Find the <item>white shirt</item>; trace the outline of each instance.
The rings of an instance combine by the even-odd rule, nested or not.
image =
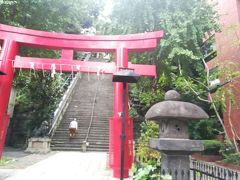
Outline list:
[[[71,122],[69,126],[69,128],[76,128],[77,130],[78,126],[78,122],[75,120],[71,121]]]

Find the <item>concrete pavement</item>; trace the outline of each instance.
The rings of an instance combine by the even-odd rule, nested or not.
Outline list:
[[[49,153],[45,154],[35,154],[27,153],[20,149],[4,148],[3,156],[9,159],[13,159],[14,161],[6,165],[0,167],[0,180],[28,180],[32,179],[37,180],[54,180],[52,179],[61,180],[67,180],[71,179],[82,180],[117,180],[114,178],[112,178],[112,170],[108,168],[108,154],[101,152],[72,152],[68,151],[63,152],[53,151]],[[130,180],[133,178],[128,178],[126,180]]]
[[[1,171],[6,173],[9,173],[6,171],[11,171],[11,169],[0,169],[0,172],[2,175],[2,179],[0,175],[0,180],[32,180],[32,179],[37,180],[54,180],[52,179],[63,180],[75,179],[82,180],[113,180],[112,175],[112,171],[107,168],[107,153],[91,152],[56,152],[49,157],[41,161],[26,168],[21,170],[17,169],[6,176],[4,176],[4,173],[2,174]]]

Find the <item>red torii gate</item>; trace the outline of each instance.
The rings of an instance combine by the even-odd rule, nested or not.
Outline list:
[[[95,36],[83,35],[73,35],[58,33],[40,31],[14,27],[0,24],[0,42],[3,46],[0,58],[0,71],[7,75],[0,76],[0,158],[1,158],[6,135],[9,121],[9,115],[7,114],[7,110],[14,72],[14,68],[21,69],[32,69],[33,67],[37,70],[52,70],[54,65],[54,70],[61,72],[83,72],[98,73],[101,69],[103,73],[112,74],[116,72],[121,68],[132,68],[137,74],[145,76],[156,76],[155,65],[147,65],[133,64],[128,61],[128,52],[141,52],[153,50],[155,49],[158,43],[163,36],[163,31],[126,35]],[[131,167],[133,159],[133,125],[128,113],[128,107],[123,111],[122,110],[122,97],[123,87],[122,83],[116,82],[114,85],[114,115],[110,118],[109,157],[109,164],[113,171],[114,177],[120,177],[120,158],[121,141],[120,137],[121,131],[121,117],[118,112],[124,112],[126,115],[126,122],[125,127],[126,135],[124,148],[126,152],[124,156],[125,161],[124,168],[124,178],[128,177],[129,170]],[[17,56],[19,46],[25,46],[56,50],[61,50],[61,58],[59,59],[28,57],[23,57]],[[93,62],[79,61],[73,60],[73,51],[96,52],[110,52],[114,53],[115,60],[113,63]],[[128,99],[128,95],[127,94],[126,103]]]

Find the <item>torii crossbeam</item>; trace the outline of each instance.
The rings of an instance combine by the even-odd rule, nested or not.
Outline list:
[[[9,121],[9,116],[7,113],[7,109],[14,73],[14,68],[27,69],[52,70],[53,64],[56,71],[65,72],[83,72],[98,73],[101,69],[101,72],[111,74],[117,72],[121,68],[133,68],[136,73],[143,76],[156,76],[155,65],[147,65],[133,64],[128,61],[128,52],[142,52],[154,50],[160,40],[163,36],[163,31],[143,33],[142,34],[120,35],[101,36],[75,35],[47,32],[14,27],[0,24],[0,42],[3,46],[0,58],[0,71],[7,75],[0,75],[0,156],[1,158]],[[125,144],[125,153],[124,157],[125,161],[124,168],[124,178],[128,177],[129,170],[131,167],[133,159],[133,124],[128,114],[128,107],[122,111],[122,96],[123,88],[122,83],[115,82],[114,85],[114,115],[110,118],[109,157],[109,164],[113,171],[114,177],[119,178],[120,176],[120,149],[121,141],[120,137],[121,131],[121,117],[119,116],[119,112],[125,112],[126,116],[126,125],[125,129],[126,133]],[[29,57],[22,57],[18,56],[18,49],[20,46],[24,46],[56,50],[61,50],[61,58],[57,59]],[[73,60],[73,51],[94,52],[110,52],[114,53],[114,63],[90,62]]]

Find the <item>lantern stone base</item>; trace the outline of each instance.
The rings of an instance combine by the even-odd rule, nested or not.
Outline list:
[[[190,171],[189,173],[190,165],[190,159],[189,155],[183,155],[177,154],[179,155],[170,155],[163,153],[161,153],[161,174],[169,174],[171,175],[173,180],[189,180],[190,178]]]
[[[189,180],[190,178],[190,154],[201,151],[204,149],[203,144],[201,140],[177,139],[171,138],[160,138],[158,139],[151,139],[150,142],[150,147],[157,150],[161,152],[161,174],[169,174],[172,176],[173,180]]]
[[[26,150],[25,150],[26,152],[35,153],[47,153],[51,151],[50,149],[50,145],[51,139],[47,137],[36,138],[34,137],[28,140],[28,146]]]
[[[150,142],[150,147],[154,149],[166,152],[169,152],[165,154],[171,154],[171,152],[175,152],[173,153],[176,154],[176,152],[183,152],[180,154],[191,154],[197,152],[203,151],[205,149],[201,140],[197,140],[181,139],[164,138],[160,138],[158,139],[151,139]]]

